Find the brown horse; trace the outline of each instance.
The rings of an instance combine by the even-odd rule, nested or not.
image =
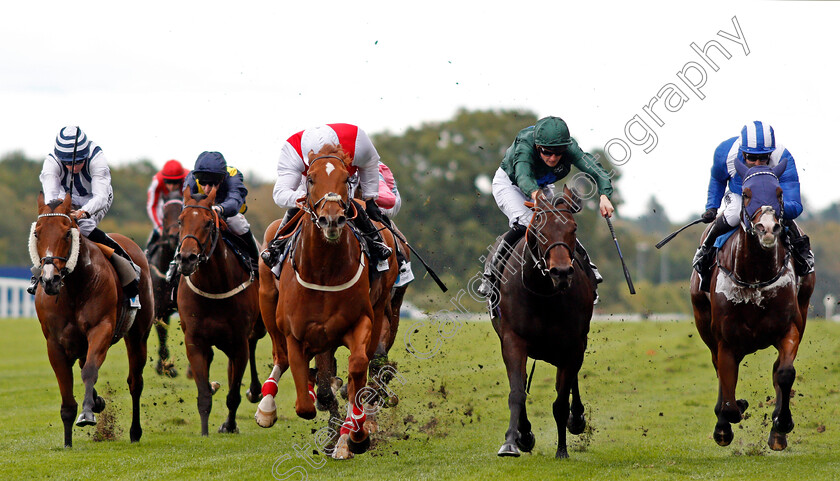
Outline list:
[[[178,219],[183,208],[184,203],[180,192],[176,190],[168,193],[163,197],[164,203],[162,221],[162,227],[159,238],[147,248],[147,256],[152,275],[152,281],[155,304],[154,320],[159,341],[158,360],[155,367],[156,373],[172,377],[177,376],[177,370],[173,367],[167,342],[170,317],[178,307],[173,297],[170,283],[166,282],[166,273],[177,249],[179,232]]]
[[[772,450],[783,450],[787,444],[786,436],[794,427],[790,409],[790,393],[796,374],[793,364],[804,332],[810,297],[814,290],[815,276],[813,272],[801,278],[796,276],[786,250],[779,237],[782,229],[779,222],[783,204],[778,177],[787,165],[784,161],[775,167],[758,166],[748,169],[741,161],[736,161],[736,168],[744,180],[742,212],[744,227],[733,234],[719,252],[711,273],[710,295],[701,291],[698,273],[692,271],[690,289],[696,325],[701,337],[710,350],[719,383],[718,399],[714,409],[717,419],[713,437],[720,446],[729,445],[734,437],[730,423],[739,423],[748,405],[746,400],[736,400],[736,387],[740,362],[747,355],[773,345],[779,354],[773,366],[773,383],[777,394],[768,444]]]
[[[70,215],[72,208],[70,194],[62,201],[45,202],[42,192],[38,198],[38,217],[33,226],[30,242],[30,253],[35,264],[41,266],[40,285],[35,297],[36,311],[46,340],[49,359],[58,381],[62,399],[60,414],[63,422],[65,447],[72,447],[72,427],[78,407],[73,394],[73,365],[78,359],[85,390],[82,411],[75,423],[78,427],[96,424],[95,414],[105,409],[105,400],[97,394],[95,387],[99,370],[111,345],[124,336],[129,363],[128,385],[132,400],[132,421],[129,433],[131,442],[139,441],[143,432],[140,423],[140,398],[143,387],[142,372],[146,362],[147,349],[146,344],[151,327],[153,307],[149,269],[142,251],[133,241],[119,234],[111,234],[141,269],[139,291],[140,309],[130,309],[123,293],[118,275],[99,246],[80,235],[76,222]],[[114,255],[108,248],[108,255]]]
[[[241,400],[240,386],[250,358],[251,385],[246,395],[251,402],[258,402],[260,386],[254,358],[257,341],[266,334],[259,310],[259,280],[243,266],[234,251],[222,238],[222,230],[227,227],[213,207],[218,188],[212,186],[206,195],[185,193],[183,210],[180,215],[180,246],[175,258],[182,276],[178,287],[177,302],[189,362],[198,391],[197,405],[201,420],[201,435],[208,436],[208,420],[212,405],[212,396],[215,392],[209,380],[209,367],[213,357],[213,345],[229,357],[228,372],[229,391],[226,400],[229,415],[218,430],[222,433],[238,433],[235,416]]]
[[[357,212],[348,198],[348,166],[353,161],[339,146],[327,145],[318,153],[310,153],[306,184],[307,193],[300,220],[300,233],[294,244],[293,251],[285,260],[279,280],[275,280],[268,267],[261,263],[260,272],[262,285],[260,299],[261,308],[273,345],[274,370],[263,386],[264,397],[254,418],[261,427],[270,427],[277,419],[274,397],[277,391],[276,382],[290,365],[296,388],[295,412],[305,419],[313,419],[316,413],[310,378],[309,364],[314,356],[324,353],[332,354],[337,347],[343,345],[350,350],[349,364],[348,415],[339,432],[340,437],[333,454],[333,458],[344,459],[366,451],[370,443],[368,432],[364,425],[365,416],[363,395],[356,398],[366,384],[368,365],[379,343],[379,332],[391,299],[390,290],[398,274],[395,255],[391,256],[389,270],[369,278],[369,262],[365,257],[360,243],[347,223]],[[280,222],[275,220],[266,231],[266,239],[272,239]],[[384,240],[393,249],[394,239],[390,232],[382,231]]]
[[[542,196],[538,197],[526,236],[515,247],[501,275],[498,314],[492,316],[492,323],[499,337],[510,386],[509,400],[510,424],[498,456],[519,456],[521,451],[530,452],[536,443],[526,411],[526,363],[528,357],[545,361],[557,367],[556,384],[557,398],[552,407],[558,433],[557,458],[568,458],[565,427],[573,434],[581,434],[585,428],[584,407],[579,396],[578,377],[586,349],[595,293],[595,279],[587,263],[574,256],[576,241],[576,224],[573,214],[579,210],[579,200],[568,188],[564,188],[564,194],[552,202]],[[570,414],[570,392],[572,397]]]

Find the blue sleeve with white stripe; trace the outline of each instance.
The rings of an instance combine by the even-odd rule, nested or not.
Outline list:
[[[796,219],[802,212],[803,208],[801,202],[800,189],[800,185],[794,159],[786,148],[781,159],[787,159],[787,165],[785,170],[779,178],[780,185],[783,191],[784,213],[783,217],[786,219]]]
[[[719,208],[726,189],[726,184],[730,177],[727,167],[727,157],[732,145],[734,138],[723,142],[717,148],[714,153],[713,162],[708,190],[706,209],[715,208]]]

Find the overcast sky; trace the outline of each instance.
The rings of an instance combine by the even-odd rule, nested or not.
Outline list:
[[[789,148],[797,164],[807,208],[819,210],[840,199],[840,164],[835,143],[840,135],[837,49],[840,6],[833,2],[621,2],[559,2],[555,0],[523,2],[235,2],[84,2],[15,2],[5,5],[0,42],[0,155],[19,149],[34,159],[48,154],[59,127],[79,124],[115,165],[145,158],[159,166],[172,157],[190,166],[202,150],[217,150],[245,172],[273,181],[280,146],[289,135],[317,123],[352,122],[370,132],[400,133],[407,128],[451,118],[459,108],[477,109],[528,108],[539,116],[563,116],[580,145],[587,150],[613,145],[611,153],[620,160],[626,156],[622,144],[630,148],[619,187],[626,201],[618,214],[631,218],[642,214],[654,193],[674,222],[703,211],[713,150],[721,141],[738,134],[745,121],[763,120],[775,126],[777,141]],[[707,61],[691,48],[693,42],[701,49],[715,39],[730,58],[710,43]],[[633,144],[645,135],[643,121],[657,139]],[[486,166],[490,176],[498,165]]]

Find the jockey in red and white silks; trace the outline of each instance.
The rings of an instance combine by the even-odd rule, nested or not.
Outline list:
[[[304,130],[289,137],[282,147],[277,169],[277,178],[273,192],[273,199],[278,206],[284,208],[295,208],[295,201],[306,194],[304,178],[308,169],[308,155],[310,151],[318,153],[325,144],[340,145],[353,160],[348,169],[351,176],[358,172],[363,199],[377,199],[379,195],[379,155],[365,131],[354,125],[341,123],[321,125]]]
[[[181,192],[183,189],[183,183],[190,171],[183,167],[181,163],[174,159],[166,162],[161,170],[155,174],[148,188],[147,193],[146,211],[154,226],[155,230],[160,231],[162,227],[163,205],[163,197],[173,191]]]

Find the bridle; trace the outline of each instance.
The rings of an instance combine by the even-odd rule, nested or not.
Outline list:
[[[574,248],[566,243],[561,241],[555,242],[546,247],[542,254],[540,252],[540,245],[539,238],[542,237],[539,231],[539,228],[535,226],[534,221],[539,213],[556,213],[554,214],[566,213],[573,215],[573,211],[569,209],[559,209],[555,208],[549,209],[539,209],[535,206],[533,215],[526,232],[526,250],[537,268],[543,276],[549,276],[549,270],[547,264],[547,258],[550,251],[554,248],[559,246],[565,248],[569,253],[570,258],[574,260]],[[536,256],[530,242],[528,242],[528,235],[533,225],[536,232]]]
[[[220,234],[220,230],[219,225],[220,221],[218,212],[210,207],[194,204],[184,205],[183,209],[196,208],[210,211],[214,218],[214,223],[211,235],[209,249],[205,255],[205,250],[207,250],[207,243],[202,241],[192,234],[186,234],[179,240],[178,251],[180,251],[181,246],[186,239],[191,238],[196,241],[200,248],[198,259],[198,263],[201,263],[207,260],[212,254],[217,244]]]
[[[308,182],[306,188],[305,204],[301,207],[310,217],[313,223],[320,229],[323,227],[317,222],[318,217],[316,211],[324,204],[331,202],[337,202],[349,220],[357,215],[355,203],[351,202],[345,202],[341,195],[333,192],[328,192],[313,204],[310,195]],[[314,158],[309,165],[310,170],[315,162],[321,159],[328,159],[330,158],[338,160],[347,168],[343,158],[333,155],[325,155]],[[350,187],[350,180],[348,176],[347,184],[349,193]],[[351,207],[352,206],[353,216],[350,215]]]
[[[72,227],[75,223],[74,219],[65,214],[52,212],[38,215],[37,219],[48,217],[63,217],[67,219],[71,222],[71,228],[70,230],[72,238],[70,251],[67,257],[61,256],[45,256],[38,258],[35,236],[35,229],[37,221],[32,224],[30,239],[30,254],[33,265],[37,263],[41,270],[48,264],[55,266],[55,261],[61,261],[65,263],[64,267],[59,270],[59,282],[63,284],[63,279],[75,269],[78,258],[80,245],[79,233],[77,228]]]

